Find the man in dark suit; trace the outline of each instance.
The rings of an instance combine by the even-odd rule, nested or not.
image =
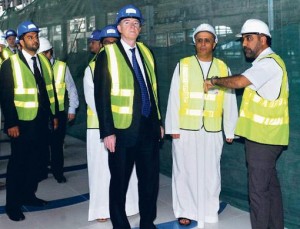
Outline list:
[[[100,136],[109,152],[109,166],[111,175],[110,188],[110,216],[114,228],[131,228],[126,215],[125,208],[126,194],[129,180],[133,166],[135,163],[138,180],[140,220],[140,229],[156,228],[153,222],[156,217],[156,204],[158,192],[159,180],[159,141],[163,136],[163,130],[158,105],[156,80],[154,59],[149,49],[143,44],[137,41],[141,28],[143,22],[143,18],[139,9],[132,5],[128,5],[119,10],[116,23],[122,39],[115,44],[106,45],[96,61],[95,74],[94,79],[96,108],[100,123]]]
[[[38,182],[42,180],[41,174],[44,165],[43,161],[46,153],[48,144],[49,120],[53,119],[57,108],[53,84],[53,74],[51,66],[48,60],[42,55],[36,55],[39,45],[38,34],[39,30],[36,25],[29,21],[25,21],[18,26],[18,37],[22,46],[22,51],[17,54],[13,55],[2,64],[0,72],[0,96],[1,106],[5,119],[5,124],[4,128],[11,140],[11,155],[8,163],[6,184],[7,188],[6,203],[6,212],[9,218],[14,221],[24,220],[25,217],[21,209],[21,205],[40,206],[45,206],[47,202],[36,197],[35,193],[38,186]],[[54,128],[58,125],[55,120]]]

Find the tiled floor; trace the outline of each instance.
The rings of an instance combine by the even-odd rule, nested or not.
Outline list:
[[[24,209],[26,220],[19,222],[10,221],[4,211],[5,197],[5,189],[0,191],[0,229],[64,229],[101,229],[112,228],[111,222],[100,223],[95,221],[91,222],[87,222],[88,212],[88,182],[86,164],[86,158],[85,143],[77,139],[71,137],[67,137],[65,143],[65,165],[67,172],[65,172],[68,182],[63,184],[58,184],[50,173],[48,179],[40,183],[37,196],[50,202],[46,208],[38,208]],[[196,228],[196,222],[194,222],[188,227],[180,227],[177,222],[173,214],[172,208],[171,185],[171,179],[161,174],[160,179],[160,191],[158,201],[158,209],[156,223],[159,229],[165,229]],[[221,213],[219,217],[219,223],[215,224],[205,224],[205,228],[210,229],[251,229],[249,217],[249,213],[242,211],[231,206],[227,205]],[[0,142],[0,181],[5,181],[4,175],[6,171],[7,157],[10,151],[8,142]],[[132,228],[138,227],[139,219],[139,215],[129,217]],[[2,133],[1,139],[5,139]]]

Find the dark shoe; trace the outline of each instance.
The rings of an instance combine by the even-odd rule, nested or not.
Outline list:
[[[153,223],[145,223],[147,224],[140,222],[140,228],[154,229],[158,229],[157,228]]]
[[[187,218],[183,218],[181,217],[179,218],[178,219],[178,223],[183,226],[189,226],[191,224],[191,220]]]
[[[47,201],[40,199],[36,197],[23,201],[23,205],[32,206],[39,207],[43,207],[47,205],[48,203]]]
[[[15,221],[21,221],[25,219],[25,217],[20,208],[16,209],[6,209],[6,213],[8,216],[10,220]]]
[[[58,183],[66,183],[67,180],[66,180],[65,176],[61,175],[63,176],[55,177],[55,179],[56,179]]]

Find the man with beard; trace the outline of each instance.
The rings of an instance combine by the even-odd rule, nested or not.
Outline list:
[[[239,118],[235,133],[236,134],[245,138],[246,157],[248,166],[249,184],[250,212],[252,228],[259,229],[267,228],[284,229],[282,198],[281,191],[276,169],[276,161],[283,150],[283,147],[288,145],[289,137],[288,89],[288,79],[285,65],[282,59],[271,50],[271,35],[268,26],[262,21],[255,19],[249,19],[244,24],[239,35],[240,36],[246,58],[253,61],[251,67],[241,74],[226,78],[218,78],[217,76],[205,81],[205,87],[206,91],[217,86],[229,88],[245,88],[241,105]]]
[[[56,102],[53,84],[53,74],[51,66],[49,62],[45,56],[41,54],[36,54],[39,47],[38,28],[35,24],[30,21],[25,21],[18,26],[17,33],[22,47],[22,51],[3,62],[0,73],[0,96],[1,106],[5,119],[4,129],[11,140],[11,156],[8,163],[6,184],[7,188],[6,203],[6,212],[9,218],[14,221],[20,221],[26,219],[21,209],[21,205],[38,206],[45,206],[47,202],[36,197],[35,193],[38,187],[38,183],[41,179],[42,167],[41,162],[44,158],[47,148],[48,129],[49,121],[53,119],[55,112]],[[58,127],[55,120],[54,128]]]

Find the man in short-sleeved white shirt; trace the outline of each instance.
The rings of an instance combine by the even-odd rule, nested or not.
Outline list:
[[[206,80],[204,85],[206,91],[214,87],[215,85],[228,88],[245,88],[241,105],[239,118],[236,130],[236,134],[245,138],[246,157],[248,166],[248,179],[250,206],[250,213],[252,228],[258,229],[267,228],[284,229],[283,214],[282,195],[276,169],[276,162],[283,150],[283,147],[288,145],[289,137],[288,89],[288,79],[285,65],[282,59],[271,50],[271,35],[268,26],[262,21],[255,19],[249,19],[244,24],[239,35],[241,38],[242,44],[246,58],[253,60],[252,67],[241,74],[230,77],[222,78],[215,77],[209,80]]]
[[[275,52],[269,47],[260,53],[260,54],[252,64],[253,66],[242,73],[252,84],[248,86],[257,92],[260,96],[266,99],[273,100],[277,98],[279,94],[282,81],[282,70],[275,60],[271,58],[266,58],[262,60],[259,60],[260,58]]]

